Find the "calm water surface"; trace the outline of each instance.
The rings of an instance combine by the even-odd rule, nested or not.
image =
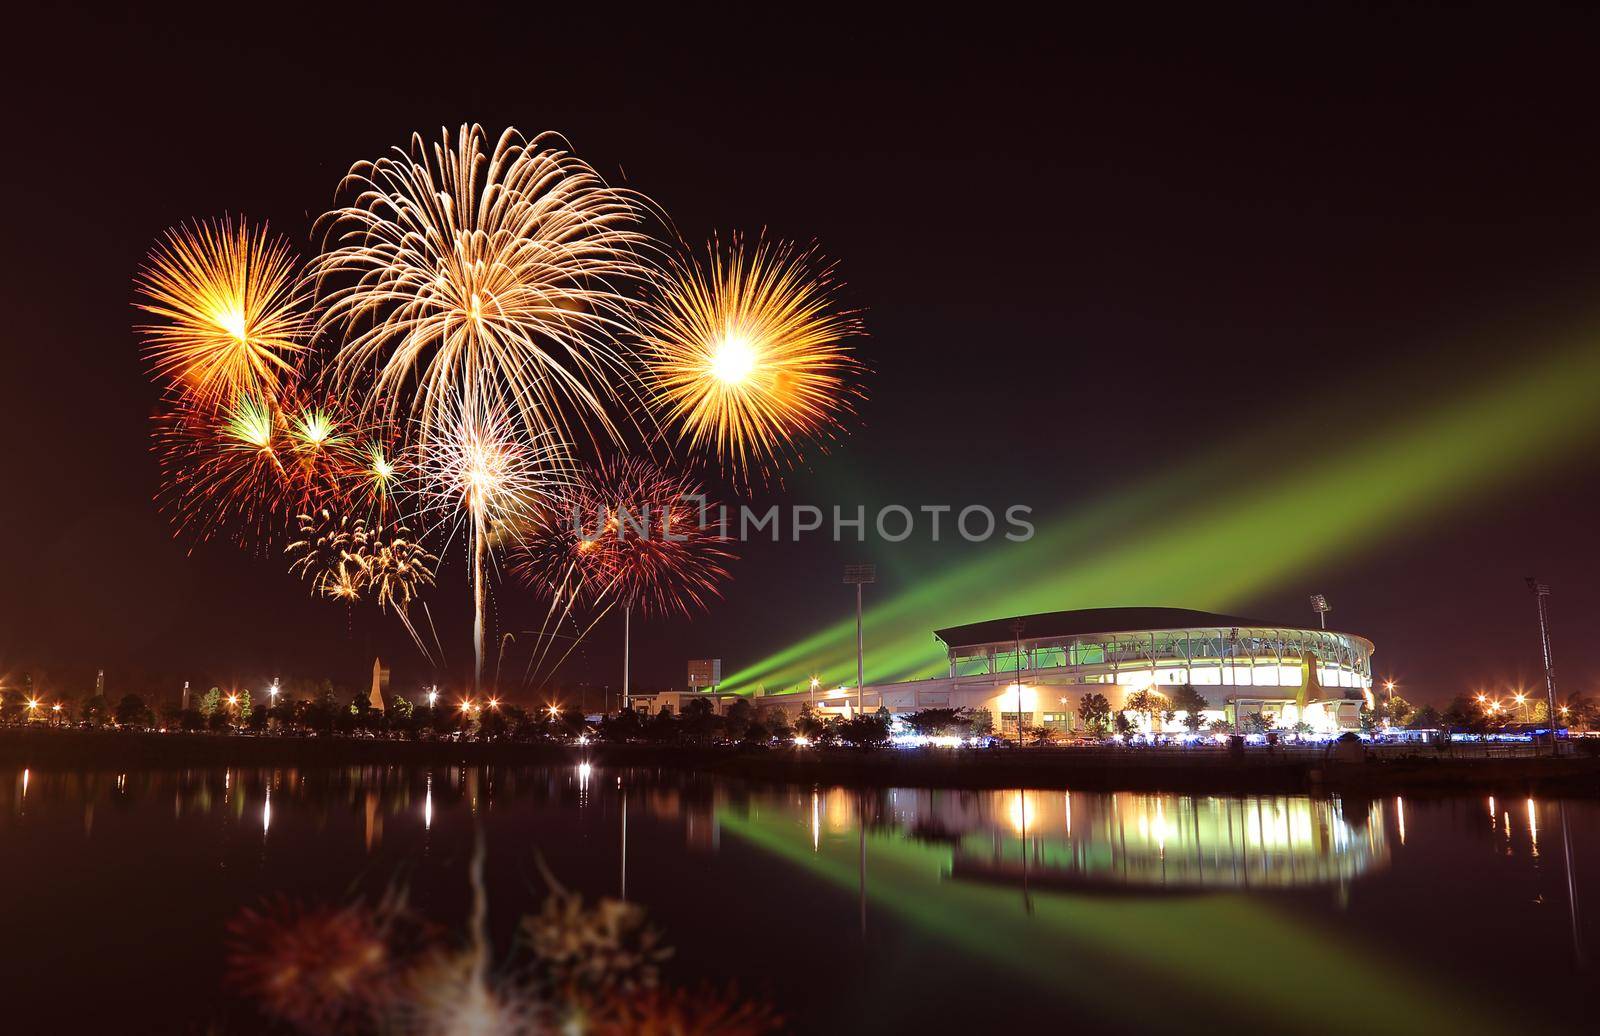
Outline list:
[[[472,903],[468,875],[480,832],[495,956],[507,954],[520,918],[539,909],[550,875],[588,897],[621,897],[644,905],[674,951],[665,977],[691,986],[707,979],[775,1003],[795,1032],[988,1032],[1038,1023],[1082,1032],[1209,1031],[1517,1032],[1571,1030],[1592,1023],[1593,974],[1584,961],[1600,944],[1600,803],[1475,798],[1359,801],[1300,797],[755,787],[683,774],[573,767],[535,769],[403,767],[95,773],[0,770],[0,984],[9,1018],[46,1018],[52,1031],[271,1031],[258,1010],[225,979],[229,920],[272,895],[333,906],[403,888],[413,908],[438,924],[462,930]]]

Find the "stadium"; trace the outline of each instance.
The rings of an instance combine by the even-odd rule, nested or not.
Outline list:
[[[1151,607],[1071,610],[989,620],[934,631],[948,654],[947,676],[863,688],[861,708],[901,714],[932,708],[988,709],[997,731],[1014,733],[1018,727],[1049,727],[1068,734],[1085,730],[1077,709],[1086,694],[1101,693],[1114,710],[1125,710],[1128,697],[1146,689],[1168,696],[1187,684],[1205,699],[1201,724],[1223,721],[1243,730],[1256,718],[1266,727],[1293,728],[1303,723],[1320,735],[1356,729],[1362,704],[1371,700],[1373,642],[1357,635],[1178,608]],[[760,704],[796,715],[806,704],[826,714],[849,715],[857,706],[856,688],[814,686],[800,692],[762,696]],[[1183,733],[1187,713],[1177,709],[1170,717],[1126,711],[1127,718],[1145,733]]]

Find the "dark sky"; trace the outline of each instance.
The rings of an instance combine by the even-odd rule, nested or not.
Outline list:
[[[0,482],[0,671],[31,670],[79,694],[99,665],[124,683],[256,679],[271,672],[356,681],[381,649],[404,688],[428,677],[394,623],[311,601],[278,562],[214,543],[188,554],[156,509],[146,424],[155,401],[131,329],[132,275],[153,238],[180,220],[245,212],[303,244],[346,167],[422,131],[463,123],[560,131],[601,171],[653,196],[690,240],[736,229],[818,242],[841,266],[850,301],[868,311],[870,394],[852,438],[792,481],[788,501],[1023,502],[1059,515],[1219,448],[1259,442],[1261,472],[1307,463],[1404,408],[1471,384],[1543,343],[1506,329],[1599,327],[1595,275],[1600,264],[1600,81],[1592,71],[1600,24],[1419,13],[1289,17],[1264,10],[1224,22],[1034,23],[1019,15],[866,23],[861,11],[637,21],[620,10],[588,24],[527,4],[490,16],[469,5],[414,19],[373,8],[344,21],[322,9],[219,5],[186,20],[23,14],[9,26],[6,216],[0,264],[5,464]],[[1380,539],[1235,610],[1302,623],[1310,590],[1334,599],[1338,623],[1378,643],[1378,665],[1424,699],[1535,676],[1537,637],[1522,576],[1536,572],[1556,586],[1554,632],[1565,689],[1592,691],[1600,672],[1585,650],[1600,612],[1595,554],[1596,443],[1584,441],[1537,470],[1505,472],[1493,493]],[[850,551],[822,545],[751,550],[722,604],[697,622],[657,622],[636,630],[636,670],[646,684],[681,680],[684,658],[719,654],[735,669],[840,616],[847,602],[834,572]],[[605,622],[567,673],[615,681],[621,625]],[[465,589],[448,578],[434,598],[453,661],[465,664]],[[1267,432],[1314,405],[1319,427],[1287,442]],[[1192,390],[1150,394],[1152,371],[1175,371]]]

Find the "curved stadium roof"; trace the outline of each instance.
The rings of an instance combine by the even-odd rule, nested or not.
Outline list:
[[[1002,643],[1015,638],[1014,623],[1019,619],[1023,622],[1022,637],[1027,640],[1074,637],[1092,634],[1206,628],[1312,629],[1305,626],[1182,608],[1162,607],[1118,607],[1070,610],[988,620],[936,630],[934,635],[951,648]]]

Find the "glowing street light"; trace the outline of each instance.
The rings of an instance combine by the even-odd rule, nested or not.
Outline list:
[[[280,693],[280,686],[278,680],[275,678],[268,691],[269,697],[269,707],[275,707],[277,698]]]
[[[552,719],[554,719],[558,717],[560,713],[559,707],[555,704],[551,704],[547,707],[547,711]]]
[[[492,696],[488,701],[488,706],[494,710],[498,710],[500,704],[498,698]]]
[[[436,705],[439,695],[439,694],[435,686],[427,692],[427,699],[430,710]]]

